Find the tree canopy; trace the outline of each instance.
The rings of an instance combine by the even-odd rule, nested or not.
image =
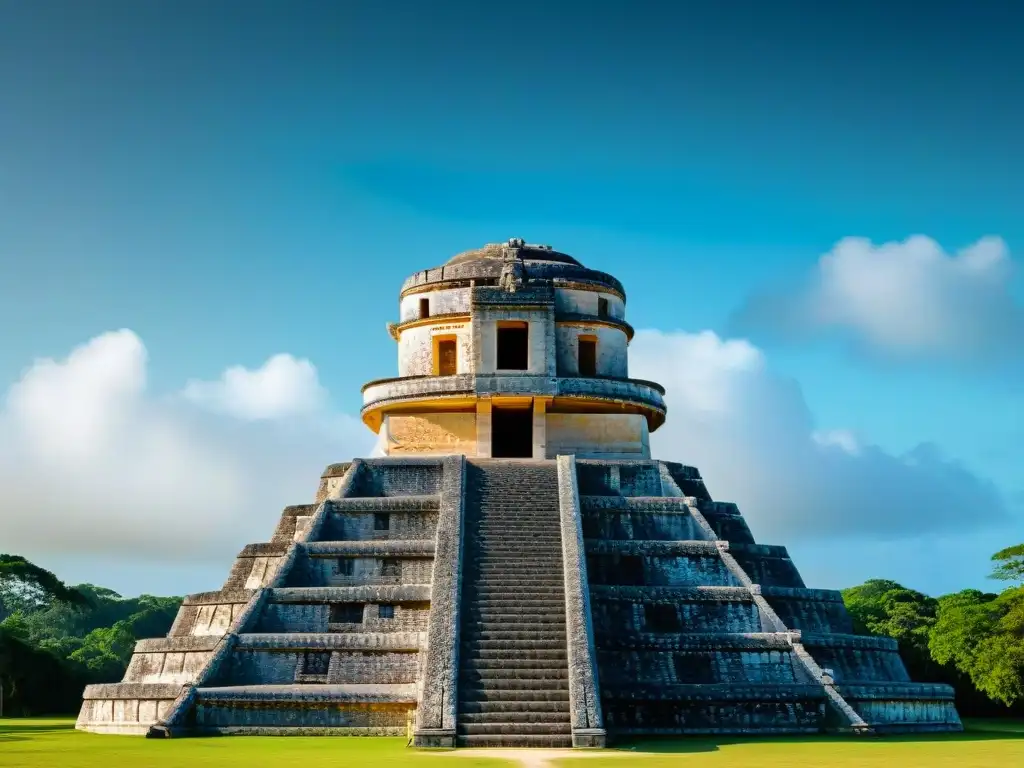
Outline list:
[[[137,598],[124,598],[112,590],[88,584],[69,587],[50,572],[18,556],[0,554],[0,684],[7,714],[44,714],[69,712],[77,708],[84,684],[95,682],[114,682],[120,680],[130,659],[136,639],[165,636],[181,602],[179,598],[142,595]]]
[[[1024,581],[1024,543],[1002,549],[991,557],[996,564],[990,578],[1011,581]]]

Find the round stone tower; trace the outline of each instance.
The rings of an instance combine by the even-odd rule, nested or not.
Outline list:
[[[459,254],[441,266],[412,274],[401,287],[399,321],[388,325],[389,333],[398,344],[398,377],[370,382],[363,387],[362,420],[379,435],[377,455],[425,455],[464,454],[471,457],[550,458],[569,453],[582,458],[650,459],[648,436],[665,421],[664,389],[655,383],[628,378],[628,346],[634,330],[625,320],[625,293],[619,281],[609,274],[586,268],[571,256],[513,238],[506,244],[493,244]]]

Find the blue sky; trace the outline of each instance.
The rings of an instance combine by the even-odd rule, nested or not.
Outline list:
[[[958,553],[957,535],[922,528],[922,536],[784,540],[811,583],[839,587],[867,575],[898,577],[929,592],[983,584],[988,553],[1023,538],[1024,395],[1010,341],[982,363],[936,354],[877,354],[849,340],[853,326],[793,339],[737,318],[754,297],[773,293],[796,305],[821,256],[849,235],[880,244],[925,234],[952,255],[988,235],[1002,238],[1010,265],[1024,242],[1024,161],[1017,138],[1024,134],[1024,53],[1015,37],[1022,11],[1013,3],[867,3],[558,3],[498,7],[469,3],[0,2],[0,328],[0,386],[13,386],[38,357],[59,359],[104,332],[130,328],[145,345],[148,398],[171,397],[193,379],[213,381],[230,365],[255,370],[277,352],[312,361],[334,416],[357,413],[361,382],[395,373],[395,350],[383,327],[396,316],[397,289],[405,276],[469,247],[514,236],[553,245],[621,278],[629,294],[628,315],[635,327],[751,339],[776,380],[795,382],[818,429],[848,430],[895,457],[929,442],[995,488],[991,501],[1005,509],[1000,524],[987,525],[985,509],[963,513],[982,531],[969,554],[937,567],[938,552]],[[165,592],[178,590],[174,567],[25,544],[47,565],[130,592],[134,585]],[[204,564],[191,588],[212,588],[229,564]],[[1017,274],[1001,283],[1014,318],[1024,290]],[[979,334],[1013,338],[1014,320],[979,327]],[[711,487],[716,497],[731,498],[730,487]],[[661,456],[698,465],[700,456]]]

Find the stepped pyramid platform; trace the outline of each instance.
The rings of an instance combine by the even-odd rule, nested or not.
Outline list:
[[[695,469],[657,461],[521,460],[453,458],[368,459],[327,468],[317,504],[286,508],[271,542],[243,548],[222,591],[188,596],[167,638],[139,641],[123,683],[89,686],[77,726],[90,731],[166,735],[225,733],[281,734],[410,735],[419,743],[467,746],[566,746],[604,743],[605,735],[813,733],[828,730],[943,731],[960,729],[949,686],[910,682],[893,640],[854,635],[838,592],[806,588],[783,547],[756,545],[733,504],[711,502]]]
[[[363,420],[380,438],[375,457],[332,465],[324,472],[313,503],[285,508],[270,541],[244,547],[220,591],[187,596],[167,638],[139,641],[122,683],[88,686],[77,725],[83,730],[168,737],[209,734],[406,735],[415,746],[602,746],[616,736],[664,734],[794,734],[838,731],[866,733],[960,731],[950,686],[911,682],[892,639],[855,636],[839,592],[807,588],[784,547],[757,544],[735,505],[712,500],[696,468],[651,459],[648,436],[666,420],[660,385],[627,377],[625,293],[616,279],[548,248],[511,240],[507,246],[487,246],[411,276],[401,292],[401,320],[388,328],[399,345],[400,376],[364,386]]]

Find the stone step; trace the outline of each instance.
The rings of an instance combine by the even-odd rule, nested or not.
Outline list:
[[[477,648],[473,649],[465,649],[462,654],[462,659],[468,663],[474,660],[486,661],[493,661],[497,663],[521,659],[547,660],[556,661],[563,664],[567,663],[567,652],[565,648],[560,649],[530,648]]]
[[[462,735],[499,735],[510,734],[519,736],[524,735],[542,735],[570,733],[571,728],[567,722],[505,722],[465,723],[459,722],[457,726],[458,733]]]
[[[569,686],[567,677],[563,678],[547,677],[532,677],[516,678],[512,677],[500,678],[490,678],[483,680],[464,678],[460,678],[460,689],[465,688],[467,695],[473,691],[490,692],[509,690],[536,691],[540,690],[555,691],[564,691],[568,696]]]
[[[465,712],[459,717],[459,724],[474,725],[492,723],[556,723],[568,727],[571,723],[570,713],[567,706],[564,710],[558,711],[553,710],[545,711],[511,711]]]
[[[471,584],[465,584],[467,590],[475,590],[480,594],[497,591],[503,591],[513,588],[518,588],[525,592],[535,591],[540,592],[545,592],[553,588],[564,589],[564,575],[538,576],[531,578],[524,578],[521,572],[516,575],[490,579],[485,583]]]
[[[470,606],[464,606],[463,611],[468,615],[498,615],[527,613],[560,614],[564,613],[565,607],[563,596],[555,594],[544,599],[528,598],[524,595],[520,595],[510,590],[504,598],[492,598],[485,600],[481,599],[473,601]]]
[[[515,604],[521,604],[525,602],[538,603],[564,603],[564,588],[554,585],[544,590],[530,590],[523,587],[512,585],[500,585],[491,589],[469,590],[465,592],[465,601],[472,604],[482,604],[497,605],[507,602]]]
[[[473,665],[465,665],[460,672],[460,679],[468,683],[477,683],[483,686],[492,685],[503,685],[505,681],[555,681],[568,679],[568,669],[566,665],[553,668],[533,668],[536,660],[524,667],[494,667],[482,669]]]
[[[564,610],[565,605],[564,596],[557,593],[543,597],[508,591],[501,597],[495,596],[479,597],[472,603],[477,610],[496,610],[517,607],[527,610]]]
[[[464,615],[479,622],[489,621],[493,617],[514,616],[521,620],[526,620],[532,617],[553,617],[562,616],[564,621],[565,606],[563,601],[555,599],[543,602],[537,601],[516,601],[513,594],[510,599],[506,600],[490,602],[478,601],[471,607],[464,607]],[[538,618],[537,621],[547,622],[556,619]]]
[[[567,669],[567,660],[556,658],[541,658],[509,655],[504,658],[477,659],[464,659],[465,663],[462,668],[472,671],[493,670],[519,670],[526,669],[535,670],[548,669],[563,670]]]
[[[570,702],[568,698],[561,700],[533,701],[529,700],[501,701],[463,701],[460,705],[461,712],[460,719],[472,715],[500,718],[504,717],[508,721],[514,721],[512,717],[520,715],[535,716],[551,713],[566,717],[570,717]]]
[[[532,633],[550,638],[560,637],[565,634],[563,613],[549,615],[529,613],[517,614],[503,614],[497,617],[487,616],[466,616],[463,635],[465,640],[480,639],[496,632],[516,632],[526,636]]]
[[[474,560],[477,558],[493,554],[505,555],[516,554],[521,557],[529,557],[531,561],[543,562],[549,560],[561,560],[562,547],[560,542],[544,543],[537,543],[528,541],[520,542],[510,542],[503,538],[487,542],[470,542],[467,551],[467,555]]]
[[[509,650],[544,648],[549,649],[567,648],[567,637],[564,630],[560,631],[546,625],[527,629],[517,628],[501,629],[485,628],[473,633],[464,632],[460,646],[472,648],[489,649],[505,648]],[[494,645],[490,643],[498,643],[504,645]]]
[[[568,688],[561,689],[543,688],[498,689],[485,690],[479,687],[461,686],[458,695],[460,706],[468,704],[488,704],[515,703],[520,704],[542,702],[548,702],[564,704],[568,707],[570,702]]]
[[[498,734],[496,735],[457,735],[456,740],[456,746],[468,748],[572,748],[572,734],[562,735],[524,735]]]
[[[496,568],[518,568],[518,574],[523,575],[524,568],[528,568],[530,573],[540,576],[556,576],[563,572],[563,568],[561,558],[543,556],[531,557],[528,553],[498,552],[492,552],[475,558],[467,572],[494,570]]]
[[[488,633],[488,637],[475,638],[471,640],[464,637],[461,646],[464,653],[482,652],[507,653],[525,653],[533,651],[554,651],[565,652],[567,648],[565,633],[558,635],[549,631],[547,637],[542,637],[534,633],[496,633],[492,631]],[[515,638],[494,637],[495,634],[517,634],[523,637]]]
[[[466,571],[468,575],[479,577],[500,576],[508,577],[517,575],[522,576],[527,569],[538,578],[556,579],[564,574],[561,563],[548,562],[548,563],[532,561],[522,556],[513,556],[499,557],[491,556],[487,558],[482,558]]]
[[[524,631],[537,631],[542,632],[564,628],[564,612],[560,611],[554,613],[512,612],[498,614],[474,613],[464,617],[467,623],[474,625],[477,631],[510,629]],[[466,629],[473,630],[473,625]]]

